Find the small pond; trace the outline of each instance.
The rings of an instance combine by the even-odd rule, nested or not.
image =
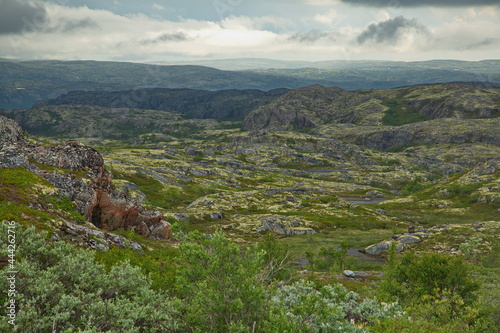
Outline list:
[[[341,169],[310,169],[306,170],[300,170],[307,173],[328,173],[339,172],[348,173],[352,173],[359,172],[355,170]]]
[[[385,201],[390,199],[388,198],[368,198],[358,197],[341,197],[342,200],[352,203],[357,204],[376,204]]]

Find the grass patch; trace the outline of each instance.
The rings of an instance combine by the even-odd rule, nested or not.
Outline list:
[[[380,103],[388,108],[382,120],[382,125],[396,126],[423,121],[427,120],[427,117],[418,113],[417,111],[405,104],[401,101],[396,99],[389,100],[384,100]]]
[[[102,251],[96,252],[96,259],[101,263],[105,265],[108,269],[116,263],[121,261],[128,260],[134,266],[140,267],[142,272],[150,277],[152,284],[152,288],[158,290],[169,290],[173,288],[175,283],[175,277],[176,267],[174,260],[177,255],[178,249],[174,248],[168,243],[151,241],[140,236],[131,231],[113,231],[115,233],[137,242],[143,245],[144,252],[142,255],[140,252],[131,250],[126,248],[113,248],[108,251]]]
[[[213,183],[203,186],[198,184],[194,184],[183,187],[166,187],[159,181],[153,177],[139,171],[137,171],[133,174],[122,174],[121,178],[133,183],[138,186],[140,190],[146,195],[146,203],[150,205],[166,209],[170,209],[184,207],[199,198],[207,195],[216,193],[227,188],[223,186]]]

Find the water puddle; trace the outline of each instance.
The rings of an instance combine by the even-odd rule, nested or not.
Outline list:
[[[376,204],[390,199],[388,198],[372,198],[354,197],[343,197],[339,198],[341,199],[348,202],[356,204]]]
[[[359,172],[355,170],[341,169],[309,169],[305,170],[300,170],[307,173],[332,173],[336,172],[349,173],[354,173]]]
[[[348,255],[352,256],[358,259],[362,262],[370,263],[383,264],[387,261],[382,257],[380,256],[374,256],[362,253],[358,249],[354,248],[349,248],[348,253]]]

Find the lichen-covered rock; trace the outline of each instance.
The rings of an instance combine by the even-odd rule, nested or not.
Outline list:
[[[258,228],[257,228],[256,232],[270,231],[277,234],[284,235],[299,235],[314,234],[318,233],[313,229],[308,227],[299,227],[298,224],[299,222],[295,220],[294,221],[290,221],[284,218],[273,216],[268,216],[263,218],[262,225]]]
[[[365,252],[371,255],[378,255],[384,252],[388,251],[392,243],[392,241],[383,241],[383,242],[376,244],[370,246],[365,249]],[[397,244],[395,248],[396,252],[402,252],[405,248],[406,247],[402,244]]]
[[[377,255],[387,251],[390,247],[391,243],[390,241],[386,241],[376,244],[370,246],[365,249],[365,252],[372,255]]]
[[[133,241],[131,241],[123,237],[112,233],[100,231],[87,226],[81,225],[67,221],[63,221],[59,228],[62,232],[62,238],[68,238],[73,242],[88,246],[95,249],[106,251],[110,249],[110,246],[123,247],[129,247],[143,253],[141,245]],[[57,236],[57,241],[59,241],[61,237]]]
[[[486,175],[493,174],[500,170],[500,165],[499,161],[493,160],[491,160],[487,162],[481,165],[480,165],[473,170],[473,173],[480,176],[482,175]]]
[[[407,235],[405,235],[398,238],[398,241],[403,244],[408,244],[417,243],[421,241],[419,237]]]
[[[27,144],[28,140],[19,124],[13,120],[7,118],[0,115],[0,149],[12,145],[20,145]]]

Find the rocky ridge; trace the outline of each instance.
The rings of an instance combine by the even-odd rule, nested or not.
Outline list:
[[[472,119],[495,118],[500,115],[500,85],[491,83],[448,83],[440,84],[422,85],[384,90],[369,90],[347,91],[337,87],[323,87],[318,85],[296,89],[278,98],[270,104],[260,107],[249,114],[245,120],[245,129],[250,130],[282,130],[316,128],[323,125],[342,124],[354,124],[360,126],[371,126],[390,125],[394,123],[402,124],[427,120],[447,118],[460,119]]]
[[[170,236],[170,224],[163,219],[163,215],[157,212],[147,210],[138,203],[133,201],[125,194],[116,190],[112,186],[111,176],[104,167],[103,157],[94,149],[74,141],[56,145],[46,145],[29,142],[20,126],[14,121],[0,116],[0,167],[23,167],[27,170],[48,180],[59,192],[67,197],[76,204],[77,211],[96,227],[108,230],[127,229],[134,229],[138,234],[164,240]]]

